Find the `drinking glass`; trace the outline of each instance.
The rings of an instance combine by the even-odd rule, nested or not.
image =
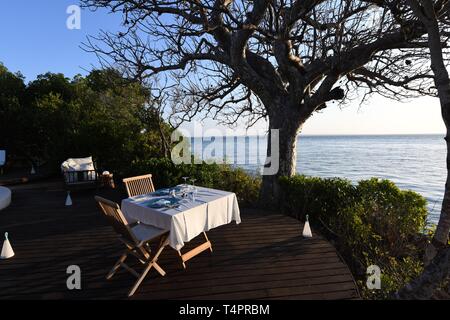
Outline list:
[[[195,183],[196,179],[192,178],[191,180],[192,186],[191,192],[192,196],[192,202],[195,202],[195,198],[197,193],[197,188],[195,187]]]
[[[179,193],[183,196],[181,197],[185,197],[187,192],[188,192],[188,185],[187,180],[190,178],[186,176],[182,177],[183,181],[184,179],[184,184],[181,185],[181,188],[179,188]]]

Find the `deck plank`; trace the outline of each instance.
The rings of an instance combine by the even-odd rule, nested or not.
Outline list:
[[[208,235],[213,245],[214,253],[204,252],[187,263],[188,268],[184,270],[175,251],[167,247],[161,256],[160,264],[167,272],[166,278],[151,272],[132,299],[358,299],[358,293],[349,269],[338,256],[334,247],[316,232],[311,240],[300,237],[302,225],[292,218],[280,214],[251,210],[242,210],[242,223],[238,225],[232,224],[211,230]],[[7,231],[16,254],[12,259],[0,261],[0,299],[124,299],[134,280],[132,276],[124,271],[119,272],[108,282],[105,276],[122,249],[114,233],[100,214],[93,199],[95,192],[118,202],[125,195],[117,190],[100,190],[73,195],[74,206],[64,207],[65,194],[59,181],[40,182],[13,186],[13,204],[0,213],[0,234]],[[70,265],[79,265],[82,271],[82,290],[70,291],[66,288],[66,268]],[[201,239],[195,239],[183,249],[184,253],[197,244]]]

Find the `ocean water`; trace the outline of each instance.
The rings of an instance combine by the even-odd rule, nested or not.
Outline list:
[[[297,152],[297,172],[306,175],[324,177],[340,177],[347,178],[354,182],[372,177],[386,178],[392,180],[402,189],[410,189],[423,195],[428,200],[429,218],[430,222],[436,223],[439,217],[444,189],[446,174],[446,145],[442,135],[382,135],[328,136],[310,136],[302,135],[298,137]],[[191,142],[194,153],[197,157],[204,159],[215,159],[223,160],[252,172],[258,171],[265,159],[267,141],[265,137],[248,136],[250,137],[204,138],[192,138]]]

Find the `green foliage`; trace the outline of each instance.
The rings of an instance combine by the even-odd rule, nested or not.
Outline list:
[[[23,115],[21,112],[22,100],[25,90],[25,86],[23,76],[19,74],[14,74],[10,72],[0,63],[0,150],[8,145],[13,145],[13,141],[17,141],[24,142],[23,132],[18,130],[17,127],[23,120]],[[16,134],[12,136],[11,131]]]
[[[24,156],[31,161],[46,162],[57,172],[61,162],[70,157],[85,157],[91,155],[96,159],[99,168],[114,172],[116,178],[149,172],[154,173],[155,184],[159,187],[172,186],[181,182],[183,176],[195,177],[199,185],[236,192],[241,205],[250,205],[257,201],[260,179],[248,176],[242,169],[233,169],[229,166],[213,164],[191,164],[175,165],[166,157],[169,150],[167,144],[171,129],[160,117],[157,101],[151,100],[147,91],[137,83],[125,79],[112,69],[92,71],[87,77],[77,76],[71,80],[62,74],[48,73],[40,76],[26,86],[20,74],[12,74],[0,64],[0,118],[1,124],[0,147],[6,148],[9,154]]]
[[[114,69],[92,71],[87,77],[77,76],[70,80],[61,74],[49,73],[42,75],[25,86],[20,75],[11,74],[4,67],[0,66],[0,116],[2,122],[0,128],[0,147],[8,149],[8,153],[24,157],[34,162],[48,163],[50,167],[57,171],[61,162],[70,157],[85,157],[91,155],[96,159],[99,168],[109,170],[120,176],[133,160],[164,156],[162,134],[166,136],[172,131],[161,119],[146,89],[139,84],[123,78]]]
[[[153,159],[133,161],[127,173],[128,177],[152,172],[153,178],[156,188],[170,187],[179,184],[183,182],[182,177],[196,178],[196,185],[219,189],[228,191],[235,192],[241,206],[249,206],[255,204],[258,198],[259,191],[261,180],[257,177],[252,177],[240,168],[234,169],[227,165],[201,163],[203,164],[183,164],[175,165],[170,159],[164,158],[153,158]]]
[[[375,178],[361,181],[355,186],[348,180],[336,178],[330,179],[324,179],[297,175],[291,178],[281,177],[280,182],[284,196],[282,208],[285,212],[296,215],[300,219],[309,214],[311,222],[323,226],[336,238],[339,249],[347,259],[361,289],[363,296],[367,298],[386,298],[392,292],[404,285],[422,270],[421,260],[425,233],[427,212],[426,207],[426,200],[420,195],[411,191],[402,191],[395,184],[388,180],[380,180]],[[382,269],[381,290],[367,290],[365,269],[372,264],[378,265]]]
[[[336,178],[328,179],[323,179],[316,177],[309,177],[301,175],[296,175],[290,178],[286,177],[280,177],[280,184],[283,191],[282,193],[283,197],[282,205],[285,212],[289,212],[299,218],[304,218],[306,214],[310,214],[311,218],[333,215],[343,208],[351,205],[355,200],[356,189],[349,180]]]

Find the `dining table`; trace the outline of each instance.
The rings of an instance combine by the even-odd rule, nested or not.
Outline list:
[[[213,251],[211,242],[208,238],[206,232],[223,225],[229,224],[234,221],[237,225],[241,223],[240,211],[236,194],[231,192],[204,187],[184,184],[169,188],[159,189],[154,192],[125,199],[121,203],[122,212],[129,223],[138,222],[164,229],[169,230],[168,245],[178,252],[184,268],[186,268],[186,262],[207,249]],[[182,253],[182,249],[187,243],[201,234],[204,236],[204,242],[187,252]]]

